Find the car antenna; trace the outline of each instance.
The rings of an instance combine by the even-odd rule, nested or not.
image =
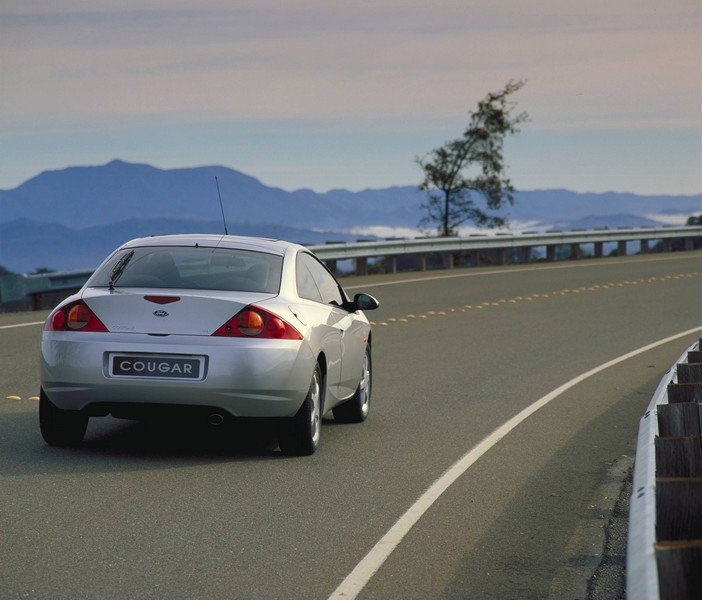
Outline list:
[[[215,180],[218,193],[219,201],[223,220],[224,228],[225,235],[228,235],[228,232],[226,222],[221,195],[219,184],[217,175],[216,177],[215,175]]]

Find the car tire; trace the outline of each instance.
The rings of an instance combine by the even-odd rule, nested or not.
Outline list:
[[[81,412],[64,410],[60,409],[50,402],[50,401],[42,389],[40,393],[39,412],[40,429],[43,439],[51,446],[67,446],[79,444],[83,439],[87,428],[89,417]]]
[[[279,432],[279,446],[284,454],[294,456],[310,455],[315,452],[319,444],[321,430],[323,389],[323,379],[320,365],[316,363],[309,390],[305,400],[295,416],[290,419],[286,419]]]
[[[332,409],[335,421],[346,423],[359,423],[365,421],[369,412],[372,388],[372,369],[371,348],[367,344],[363,359],[361,378],[353,397],[349,400]]]

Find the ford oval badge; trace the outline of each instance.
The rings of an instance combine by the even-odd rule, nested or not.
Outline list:
[[[158,317],[165,317],[169,315],[169,314],[167,311],[163,310],[157,310],[153,312],[154,315]]]

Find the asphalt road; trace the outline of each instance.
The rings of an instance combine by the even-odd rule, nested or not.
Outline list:
[[[92,419],[83,447],[59,450],[44,445],[38,432],[37,415],[39,326],[0,329],[0,598],[327,598],[408,507],[458,458],[522,409],[575,376],[641,346],[700,325],[700,252],[522,267],[486,268],[348,279],[343,282],[355,292],[362,288],[380,299],[383,307],[368,316],[373,319],[374,389],[370,420],[360,425],[325,424],[320,451],[310,458],[284,458],[269,441],[203,428],[157,427],[110,419]],[[585,380],[528,418],[474,464],[432,506],[363,589],[359,598],[582,598],[602,551],[604,518],[634,452],[638,422],[660,378],[695,336],[691,335],[646,352]],[[0,316],[0,326],[39,319],[46,313]]]

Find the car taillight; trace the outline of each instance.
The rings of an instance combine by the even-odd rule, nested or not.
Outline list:
[[[264,328],[264,321],[262,316],[257,312],[253,310],[245,310],[237,315],[236,324],[241,333],[248,336],[256,336],[263,332]]]
[[[44,330],[49,331],[71,331],[94,332],[107,332],[109,331],[96,315],[93,312],[81,299],[56,309],[50,316],[45,323]]]
[[[302,335],[294,327],[278,316],[257,306],[249,305],[243,309],[214,332],[212,336],[239,337],[252,337],[270,339],[279,339],[302,340]]]

